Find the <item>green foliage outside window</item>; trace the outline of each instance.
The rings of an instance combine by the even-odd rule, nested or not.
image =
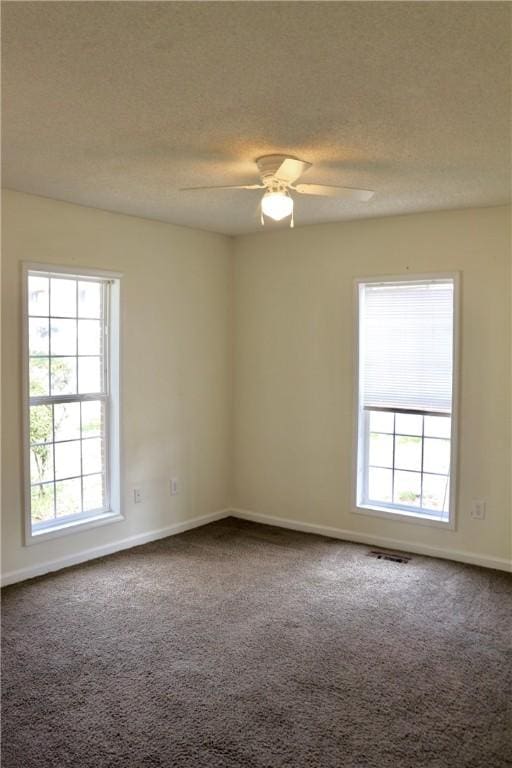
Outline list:
[[[32,493],[31,506],[32,518],[35,522],[54,517],[53,493],[54,494],[53,484],[43,484],[48,470],[52,448],[51,443],[53,436],[52,413],[52,407],[48,405],[33,406],[30,410],[30,435],[31,451],[35,466],[36,476],[32,476]],[[72,370],[65,360],[54,360],[52,362],[52,378],[55,387],[65,389],[69,387]],[[31,380],[31,392],[33,396],[46,395],[44,387],[39,381]],[[32,358],[32,366],[43,370],[47,369],[48,362],[46,358]]]

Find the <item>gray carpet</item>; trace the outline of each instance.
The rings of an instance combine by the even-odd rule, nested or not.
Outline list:
[[[416,768],[504,768],[512,761],[511,708],[512,577],[503,573],[415,556],[408,565],[370,559],[367,547],[230,519],[3,590],[3,768],[88,768],[162,766],[169,768]]]

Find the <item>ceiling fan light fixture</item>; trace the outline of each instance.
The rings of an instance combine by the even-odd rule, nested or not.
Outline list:
[[[267,191],[262,199],[261,204],[262,213],[276,221],[280,221],[293,213],[293,199],[284,191]]]

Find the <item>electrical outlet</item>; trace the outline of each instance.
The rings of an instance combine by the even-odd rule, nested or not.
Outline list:
[[[177,495],[178,493],[178,478],[172,478],[171,481],[170,485],[171,495]]]
[[[134,487],[133,492],[134,503],[137,504],[142,502],[142,492],[140,488],[135,488]]]
[[[471,513],[472,518],[481,520],[485,519],[486,513],[486,500],[473,500],[472,504]]]

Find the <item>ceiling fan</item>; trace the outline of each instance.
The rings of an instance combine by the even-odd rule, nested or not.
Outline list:
[[[289,157],[281,155],[266,155],[257,159],[256,163],[261,181],[260,184],[194,187],[185,188],[180,191],[190,191],[212,189],[231,189],[254,190],[266,189],[261,200],[261,222],[264,226],[264,216],[268,216],[274,220],[279,221],[290,215],[290,227],[294,226],[293,210],[294,202],[291,192],[308,195],[344,198],[364,202],[369,200],[374,195],[374,191],[342,187],[313,184],[295,183],[312,164],[293,157]]]

